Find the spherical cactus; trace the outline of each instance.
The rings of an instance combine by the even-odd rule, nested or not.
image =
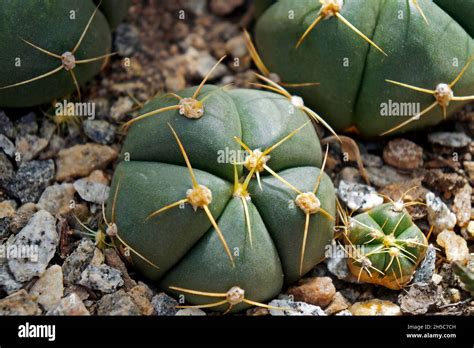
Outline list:
[[[0,56],[0,107],[27,107],[49,102],[56,98],[65,96],[75,91],[80,95],[80,86],[97,74],[110,54],[111,44],[111,32],[109,24],[101,11],[102,2],[96,6],[92,0],[33,0],[25,2],[10,0],[0,2],[0,45],[2,52]],[[116,22],[123,14],[123,7],[128,5],[128,0],[113,1],[120,13],[113,9],[109,1],[104,1],[107,17]]]
[[[427,246],[427,241],[425,236],[412,220],[401,201],[384,204],[369,211],[347,219],[345,225],[345,243],[348,248],[347,253],[349,257],[348,264],[351,273],[360,281],[379,285],[396,290],[402,289],[411,279],[418,265],[424,257]]]
[[[238,89],[229,91],[206,84],[201,86],[154,98],[145,105],[140,116],[127,123],[128,133],[114,177],[107,209],[107,220],[116,233],[116,242],[138,270],[175,296],[184,295],[187,303],[220,311],[239,311],[273,298],[280,292],[284,283],[294,282],[324,258],[324,249],[333,237],[335,209],[335,193],[331,181],[321,168],[323,160],[319,141],[307,115],[283,96],[265,91]]]
[[[255,31],[256,51],[259,55],[253,54],[256,60],[281,81],[295,83],[319,82],[321,86],[306,86],[291,90],[302,96],[311,108],[318,112],[337,131],[358,132],[365,136],[377,136],[412,130],[439,123],[474,97],[474,70],[469,66],[474,52],[474,43],[472,39],[472,22],[468,10],[474,6],[474,0],[467,0],[458,8],[458,2],[437,0],[442,8],[430,1],[420,0],[369,0],[365,1],[351,0],[280,0],[268,8],[258,20]]]

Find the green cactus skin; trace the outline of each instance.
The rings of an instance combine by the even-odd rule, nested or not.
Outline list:
[[[460,279],[466,291],[470,292],[471,296],[474,296],[474,262],[470,261],[467,266],[464,266],[458,262],[453,263],[452,266],[455,273]]]
[[[308,117],[298,109],[294,109],[286,98],[269,92],[240,89],[226,91],[206,84],[199,94],[199,98],[204,98],[204,115],[198,119],[188,119],[174,109],[137,121],[130,128],[120,157],[130,161],[121,161],[116,170],[111,188],[116,194],[111,196],[107,205],[108,220],[116,224],[120,239],[131,251],[130,256],[135,267],[147,277],[159,283],[164,290],[175,296],[185,294],[187,304],[203,305],[220,300],[181,292],[173,287],[216,293],[225,293],[235,285],[245,290],[245,298],[261,303],[276,296],[284,285],[300,278],[299,268],[305,220],[305,214],[291,202],[297,194],[267,172],[260,172],[263,193],[254,176],[249,185],[248,212],[252,235],[250,239],[242,197],[235,193],[235,173],[243,180],[249,173],[240,163],[235,170],[231,163],[219,163],[219,150],[242,151],[241,146],[232,138],[239,137],[251,149],[267,149],[303,125],[307,125],[271,152],[267,165],[292,184],[303,190],[311,189],[318,180],[322,161],[320,144],[314,129],[308,122]],[[189,204],[171,209],[147,221],[147,216],[155,211],[184,198],[187,190],[193,187],[189,172],[176,141],[167,124],[172,126],[183,145],[198,182],[211,190],[213,197],[209,207],[232,253],[235,264],[233,268],[215,229],[202,208],[195,210]],[[302,273],[306,273],[324,257],[324,247],[332,240],[334,223],[317,214],[311,215]],[[326,174],[322,174],[317,195],[322,209],[335,216],[335,195],[333,186]],[[175,98],[161,95],[147,103],[140,114],[177,104]],[[190,98],[197,89],[192,87],[177,94],[184,98]],[[250,307],[250,303],[241,303],[232,307],[232,313]],[[211,309],[224,312],[229,307],[225,304]]]
[[[474,1],[470,0],[451,1],[449,0],[434,0],[434,2],[454,19],[460,24],[461,24],[466,31],[474,38],[474,23],[472,20],[472,15],[474,12]]]
[[[110,28],[115,29],[120,22],[127,16],[129,7],[131,6],[131,0],[102,0],[102,2],[99,0],[94,0],[97,5],[101,4],[100,5],[101,12],[105,15],[109,23]]]
[[[46,54],[26,43],[22,39],[59,56],[68,51],[72,51],[85,29],[96,7],[92,0],[30,0],[26,3],[21,1],[11,0],[0,1],[0,107],[28,107],[50,102],[56,98],[64,97],[75,91],[76,87],[70,72],[64,69],[41,79],[25,84],[5,89],[1,88],[35,78],[52,71],[62,65],[61,60]],[[111,34],[109,24],[99,8],[95,14],[82,42],[74,54],[76,61],[100,57],[109,53],[111,48]],[[83,85],[100,71],[106,58],[76,65],[72,70],[77,78],[79,85]],[[112,16],[111,6],[108,1],[103,4],[106,8],[108,14]],[[121,0],[113,4],[127,4]],[[113,15],[114,20],[121,16]],[[19,61],[21,66],[15,66]],[[71,18],[71,11],[75,12]]]
[[[254,15],[257,19],[272,5],[277,1],[275,0],[256,0],[254,3]]]
[[[380,285],[395,290],[402,289],[411,279],[418,265],[424,257],[427,246],[427,241],[425,236],[422,232],[413,222],[408,212],[396,204],[388,203],[351,218],[346,229],[346,244],[356,248],[349,259],[348,264],[351,273],[361,281]]]
[[[408,120],[411,116],[381,116],[381,107],[390,100],[394,103],[420,103],[420,112],[435,102],[434,96],[386,82],[388,79],[432,90],[440,83],[451,83],[474,53],[474,44],[471,36],[448,14],[431,1],[418,0],[418,4],[429,23],[428,25],[412,0],[344,0],[341,14],[351,23],[387,53],[388,58],[371,46],[341,21],[334,17],[323,20],[313,29],[299,48],[294,48],[301,36],[317,17],[322,5],[317,0],[280,0],[266,11],[258,21],[255,32],[257,48],[263,61],[271,72],[278,74],[282,81],[289,81],[293,83],[320,82],[320,86],[292,89],[292,93],[298,94],[337,131],[356,131],[367,137],[378,136]],[[437,106],[415,122],[396,130],[402,132],[437,124],[444,118],[441,108]],[[471,66],[453,89],[456,96],[474,95],[474,70]],[[474,5],[474,0],[464,0],[463,18],[472,25],[467,10]],[[451,101],[447,110],[448,115],[459,109],[465,102]],[[454,8],[459,3],[451,1],[445,8]],[[344,66],[344,59],[348,59],[348,66]],[[289,13],[294,14],[294,19],[289,19]],[[399,19],[400,12],[404,18]]]

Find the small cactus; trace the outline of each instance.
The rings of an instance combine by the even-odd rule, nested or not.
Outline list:
[[[10,0],[0,1],[0,79],[0,107],[28,107],[50,102],[56,98],[64,97],[76,91],[80,99],[80,87],[98,73],[111,54],[111,27],[101,10],[103,5],[107,18],[113,21],[112,26],[124,16],[130,0],[109,1],[97,2],[97,7],[92,0],[30,0],[26,2]]]
[[[448,117],[474,97],[474,70],[470,65],[474,56],[473,25],[468,13],[472,12],[474,1],[426,0],[298,0],[279,0],[265,10],[258,20],[255,30],[255,50],[250,51],[259,70],[269,78],[273,76],[276,82],[290,82],[298,87],[296,92],[337,131],[356,132],[368,137],[385,135],[417,129],[436,124]],[[295,86],[291,86],[291,91],[296,93]]]
[[[402,202],[384,204],[354,217],[348,217],[344,213],[344,232],[345,243],[348,248],[348,265],[351,272],[359,281],[381,285],[388,288],[396,290],[402,289],[411,279],[418,265],[422,261],[428,245],[426,237],[419,228],[415,225]]]

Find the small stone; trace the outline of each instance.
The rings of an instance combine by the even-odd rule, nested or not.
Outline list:
[[[404,170],[412,170],[421,167],[423,164],[423,149],[416,144],[408,140],[404,139],[395,139],[388,142],[384,149],[383,154],[384,161],[388,164],[396,168]]]
[[[377,187],[382,187],[386,186],[390,184],[406,181],[411,179],[411,177],[407,175],[403,175],[399,173],[392,167],[384,165],[380,168],[374,167],[367,167],[366,170],[372,184]]]
[[[454,288],[450,288],[446,290],[447,296],[448,294],[448,299],[450,303],[455,303],[460,302],[462,298],[461,293],[458,289]]]
[[[0,219],[2,219],[6,217],[12,217],[15,215],[16,211],[16,202],[12,200],[7,200],[0,202]]]
[[[300,281],[300,285],[289,289],[288,293],[293,296],[296,301],[306,302],[307,303],[318,306],[323,307],[327,306],[332,300],[336,292],[336,290],[332,282],[331,278],[327,277],[316,277],[312,278],[304,279]]]
[[[470,257],[469,250],[466,240],[452,231],[445,230],[438,235],[436,240],[438,244],[445,249],[446,258],[449,263],[453,262],[458,261],[464,264],[468,261]]]
[[[176,316],[206,316],[206,313],[200,309],[198,308],[184,308],[186,309],[181,309],[177,311]]]
[[[400,307],[403,313],[406,313],[414,315],[426,314],[429,310],[433,308],[441,297],[440,288],[433,283],[416,283],[409,287],[408,291],[400,294],[399,299]]]
[[[217,60],[207,52],[203,51],[198,55],[196,63],[196,70],[199,78],[204,79],[207,75],[216,64]],[[214,80],[222,77],[228,73],[228,69],[221,63],[214,71],[209,78],[209,80]]]
[[[41,276],[35,283],[29,292],[30,296],[37,298],[37,302],[47,311],[50,310],[56,306],[62,298],[64,289],[63,284],[63,277],[62,268],[58,265],[53,265],[44,272]]]
[[[136,304],[140,311],[142,315],[144,315],[148,316],[153,314],[154,312],[154,307],[150,301],[148,297],[148,290],[150,289],[146,289],[143,285],[137,285],[137,286],[131,289],[128,293],[134,303]]]
[[[219,16],[224,16],[228,15],[234,11],[237,8],[243,5],[245,1],[246,0],[211,0],[210,4],[210,8],[213,13]]]
[[[428,213],[428,220],[429,224],[433,227],[433,231],[435,234],[439,233],[444,230],[451,230],[455,227],[457,220],[456,215],[450,211],[446,204],[438,197],[435,196],[434,193],[431,192],[426,195],[426,202]]]
[[[5,112],[0,110],[0,134],[4,135],[10,139],[14,139],[16,135],[16,130],[13,124],[10,119],[6,116]]]
[[[117,151],[110,147],[105,145],[93,144],[88,143],[83,145],[78,145],[59,151],[56,163],[57,167],[56,180],[61,181],[68,180],[73,178],[86,176],[96,169],[102,169],[109,163],[116,159],[118,155]]]
[[[112,106],[110,110],[110,116],[113,121],[119,122],[123,121],[125,117],[132,109],[134,105],[133,101],[128,97],[120,97]]]
[[[6,155],[2,152],[0,152],[0,188],[3,188],[8,189],[10,183],[14,179],[15,173],[14,169],[12,164]]]
[[[362,183],[362,178],[359,172],[359,170],[353,167],[344,167],[338,174],[339,179],[345,181],[345,182],[356,183]]]
[[[348,182],[341,180],[338,187],[337,192],[339,197],[346,205],[350,210],[356,211],[360,210],[364,211],[375,207],[383,204],[383,198],[377,194],[374,188],[363,184],[353,183]]]
[[[435,270],[436,254],[436,250],[434,246],[430,243],[426,251],[425,257],[416,271],[413,278],[412,283],[429,283],[432,279]]]
[[[183,6],[188,10],[195,15],[200,16],[206,13],[207,7],[207,0],[183,0]]]
[[[455,193],[452,209],[456,216],[457,220],[457,225],[460,227],[466,227],[470,221],[471,217],[471,196],[473,191],[470,185],[466,184],[460,189]]]
[[[334,241],[333,241],[331,245],[331,250],[333,251],[330,255],[326,255],[326,260],[325,260],[327,267],[328,271],[339,279],[344,281],[353,283],[357,282],[357,278],[353,276],[348,267],[347,262],[347,257],[345,252],[343,248]]]
[[[329,305],[325,310],[326,314],[328,315],[332,315],[340,312],[349,308],[350,304],[350,303],[340,292],[336,292],[332,301]]]
[[[34,248],[29,258],[19,259],[8,259],[9,268],[17,281],[22,282],[28,281],[34,277],[42,275],[53,256],[59,243],[59,237],[56,228],[56,223],[55,218],[45,210],[41,210],[34,214],[28,223],[12,240],[12,244],[23,248],[27,247]]]
[[[269,306],[281,308],[283,309],[275,309],[271,308],[269,311],[272,316],[326,316],[326,313],[318,306],[316,306],[302,302],[297,302],[291,301],[284,299],[275,299],[270,302]]]
[[[90,264],[82,273],[78,284],[89,288],[93,290],[100,291],[104,293],[111,293],[115,292],[117,288],[123,285],[123,281],[121,276],[121,272],[104,264],[97,266]]]
[[[271,314],[267,308],[259,307],[252,307],[254,308],[250,308],[246,311],[246,315],[249,316],[256,316],[254,317],[261,316],[266,316]]]
[[[474,161],[464,161],[463,164],[464,168],[468,175],[470,180],[474,180]]]
[[[428,135],[428,141],[431,143],[447,147],[456,148],[460,148],[468,146],[472,141],[472,139],[464,133],[460,132],[435,132],[437,133],[432,133]]]
[[[60,302],[53,308],[46,313],[46,315],[51,316],[89,316],[90,313],[85,306],[81,298],[75,293],[72,293],[60,300]]]
[[[373,299],[368,301],[362,302],[357,302],[352,305],[348,310],[355,316],[398,316],[402,314],[399,306],[389,301],[384,301],[377,299]]]
[[[5,260],[4,262],[0,260],[0,288],[2,288],[7,294],[11,294],[17,291],[21,288],[23,284],[20,282],[16,281],[16,280],[13,275],[10,271],[8,265]]]
[[[428,187],[439,192],[442,192],[446,198],[450,198],[454,192],[463,187],[467,182],[465,178],[461,175],[457,173],[446,173],[440,169],[433,169],[425,172],[423,183]]]
[[[99,204],[102,204],[106,202],[108,198],[110,189],[107,185],[93,181],[89,178],[83,178],[75,181],[74,184],[75,189],[78,193],[80,197],[86,201]]]
[[[38,315],[42,313],[38,305],[30,295],[23,289],[0,300],[0,316],[27,316]]]
[[[7,155],[12,158],[15,154],[15,146],[12,141],[2,134],[0,134],[0,150],[1,150]]]
[[[54,134],[57,128],[57,127],[53,122],[46,120],[48,119],[43,119],[43,121],[41,125],[39,133],[41,138],[48,140],[48,142],[50,141]]]
[[[96,247],[94,250],[93,256],[90,262],[90,264],[95,266],[99,266],[103,264],[105,260],[105,258],[101,250]]]
[[[55,216],[64,215],[72,211],[73,207],[70,203],[74,201],[74,195],[76,191],[73,185],[68,183],[64,183],[62,184],[57,184],[47,187],[44,191],[39,200],[37,204],[38,208],[46,210],[50,213]]]
[[[17,210],[17,211],[15,215],[12,219],[9,227],[12,233],[16,233],[22,229],[28,222],[31,218],[38,210],[36,204],[32,203],[27,203],[23,205]]]
[[[175,307],[179,305],[175,299],[164,293],[159,293],[153,297],[151,302],[154,308],[155,312],[157,316],[174,316],[179,310]]]
[[[383,162],[381,157],[372,154],[364,153],[360,155],[362,156],[361,157],[362,161],[365,167],[373,167],[380,168],[383,166]]]
[[[104,251],[105,260],[106,264],[115,269],[119,270],[122,274],[122,278],[124,282],[124,287],[127,291],[131,289],[137,285],[136,281],[132,279],[129,275],[126,267],[124,263],[121,259],[116,250],[112,248],[109,248]]]
[[[474,240],[474,220],[471,220],[465,229],[461,229],[461,233],[466,240]]]
[[[47,147],[48,141],[45,139],[40,138],[34,135],[27,134],[16,139],[16,151],[20,156],[21,162],[27,162],[33,159]]]
[[[140,309],[138,307],[132,300],[131,297],[122,290],[117,291],[117,292],[103,296],[97,303],[97,314],[103,316],[136,316],[141,315]]]
[[[89,264],[93,257],[95,246],[91,240],[87,238],[83,238],[80,242],[76,249],[67,257],[62,266],[63,271],[64,275],[64,281],[65,285],[73,285],[81,279],[81,275],[83,271]]]
[[[246,44],[246,39],[244,35],[240,34],[227,41],[225,47],[226,47],[226,51],[235,58],[241,58],[247,55],[248,53],[247,47]]]
[[[115,35],[114,44],[115,50],[120,56],[124,57],[128,57],[134,53],[140,41],[140,33],[138,29],[134,25],[127,23],[122,23],[117,26],[115,31]]]
[[[112,125],[106,121],[102,120],[86,120],[83,124],[83,130],[85,134],[88,138],[94,142],[99,144],[108,145],[113,143],[115,139],[116,127]]]
[[[343,311],[336,313],[335,316],[352,316],[352,313],[348,310],[343,310]]]
[[[166,77],[165,83],[167,91],[176,92],[185,88],[186,84],[186,81],[183,75],[171,75]]]
[[[36,134],[38,131],[38,125],[36,120],[36,116],[34,112],[30,112],[19,119],[16,124],[16,128],[18,135],[23,136],[29,134]]]
[[[21,164],[15,176],[8,186],[8,191],[12,193],[16,197],[21,200],[22,203],[33,202],[37,202],[44,189],[51,183],[54,178],[54,162],[50,159],[45,161],[32,161]]]
[[[443,278],[441,275],[434,273],[431,279],[431,280],[435,285],[439,285],[442,282]]]

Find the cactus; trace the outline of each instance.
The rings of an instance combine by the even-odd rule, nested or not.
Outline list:
[[[453,269],[455,273],[459,278],[462,284],[463,284],[463,288],[467,291],[470,292],[471,296],[474,296],[474,263],[472,260],[467,264],[469,265],[465,266],[458,262],[454,262],[452,265]]]
[[[117,241],[136,268],[174,296],[184,295],[188,305],[224,312],[236,312],[253,305],[269,307],[261,303],[278,295],[284,283],[293,283],[323,259],[325,246],[332,240],[334,226],[335,198],[333,185],[322,169],[322,152],[316,133],[304,111],[293,106],[287,97],[265,91],[242,89],[229,90],[205,84],[207,77],[199,86],[157,97],[146,104],[138,116],[126,124],[128,133],[113,180],[107,210],[107,216],[115,227]]]
[[[359,281],[380,285],[395,290],[402,289],[411,279],[418,265],[422,261],[428,245],[426,237],[422,232],[413,222],[405,207],[413,203],[405,203],[401,201],[387,203],[354,217],[347,217],[347,214],[341,214],[344,225],[344,233],[345,243],[348,247],[348,265],[351,272]]]
[[[297,90],[312,109],[316,111],[337,131],[356,132],[368,137],[378,136],[417,129],[436,124],[445,119],[470,100],[474,99],[474,69],[470,69],[474,48],[472,37],[472,21],[467,14],[474,4],[473,0],[462,1],[462,5],[449,1],[437,0],[441,7],[430,1],[420,0],[369,0],[365,1],[349,0],[304,0],[298,1],[280,0],[267,9],[259,19],[255,28],[256,47],[253,57],[262,73],[269,72],[280,81],[296,83],[319,82],[321,86],[307,86]],[[265,66],[264,72],[260,67]]]
[[[96,75],[111,54],[111,33],[109,25],[101,10],[103,5],[107,15],[114,23],[123,16],[123,11],[129,0],[113,1],[118,10],[113,9],[110,1],[98,2],[97,8],[92,0],[31,0],[26,3],[13,0],[5,0],[0,3],[0,45],[2,53],[0,57],[0,107],[26,107],[47,103],[76,91],[80,99],[80,86]]]

